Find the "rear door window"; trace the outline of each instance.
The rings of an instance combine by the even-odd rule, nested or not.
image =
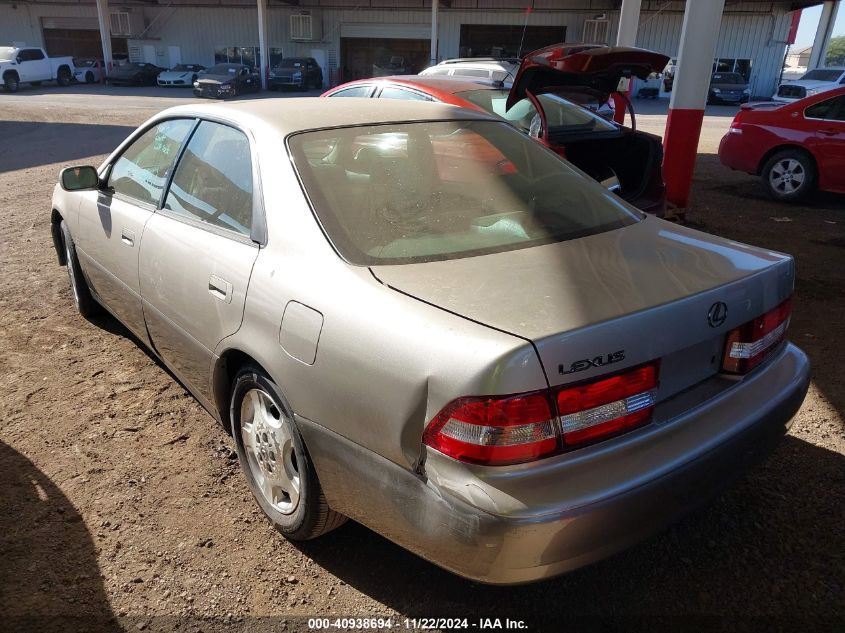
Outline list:
[[[357,86],[338,91],[328,96],[331,97],[370,97],[373,90],[373,85],[363,85],[361,86]]]
[[[243,132],[228,126],[204,120],[192,136],[178,165],[165,202],[164,208],[179,216],[215,227],[229,230],[247,236],[251,235],[253,200],[253,174],[249,140]]]
[[[842,102],[845,102],[845,97],[837,97],[825,100],[808,107],[805,111],[805,117],[808,118],[821,120],[835,117],[837,109]]]
[[[22,61],[38,61],[44,59],[44,55],[41,50],[37,49],[26,49],[21,51],[20,56]]]
[[[431,97],[418,92],[398,87],[389,86],[382,89],[379,98],[405,100],[432,101]]]

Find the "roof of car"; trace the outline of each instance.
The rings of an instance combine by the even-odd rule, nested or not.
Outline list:
[[[359,98],[328,99],[308,97],[295,98],[272,98],[221,103],[176,106],[160,113],[156,118],[178,115],[217,117],[243,123],[251,127],[263,126],[272,128],[281,135],[313,129],[395,122],[438,120],[462,120],[471,119],[500,120],[486,114],[441,103],[420,101]]]
[[[371,84],[383,82],[391,82],[411,86],[434,89],[445,93],[454,94],[471,90],[501,88],[498,84],[491,81],[462,76],[428,75],[394,75],[358,80],[342,85],[337,89],[348,87],[352,85]]]

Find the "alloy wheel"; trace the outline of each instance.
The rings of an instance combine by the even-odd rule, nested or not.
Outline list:
[[[793,158],[788,158],[779,161],[773,166],[769,174],[769,181],[772,188],[776,191],[783,194],[793,194],[803,187],[807,175],[803,165],[797,160]]]
[[[275,509],[284,514],[292,514],[296,509],[300,501],[301,481],[299,466],[302,461],[297,454],[297,450],[293,440],[291,422],[275,403],[268,393],[260,389],[252,389],[245,394],[241,404],[241,416],[240,433],[251,474],[266,501]]]

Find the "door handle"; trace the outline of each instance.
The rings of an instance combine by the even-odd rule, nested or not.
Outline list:
[[[837,130],[829,129],[821,129],[823,130],[819,130],[821,134],[828,136],[833,136],[839,133],[838,132]]]
[[[124,227],[121,234],[122,235],[121,240],[126,246],[134,247],[135,235],[133,231]]]
[[[232,302],[232,287],[231,283],[215,275],[211,275],[209,279],[208,290],[211,295],[227,304]]]

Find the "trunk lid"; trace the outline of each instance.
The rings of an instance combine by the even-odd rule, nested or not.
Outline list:
[[[373,274],[383,283],[410,296],[482,324],[522,337],[534,344],[552,386],[589,379],[658,359],[661,363],[659,401],[719,372],[725,333],[774,307],[791,294],[794,274],[792,257],[740,244],[649,217],[635,225],[571,241],[483,256],[418,264],[372,267]],[[727,318],[713,327],[708,321],[709,311],[720,301],[727,306]]]
[[[630,47],[611,47],[599,45],[575,44],[556,44],[529,53],[522,61],[513,83],[506,105],[508,109],[527,96],[528,92],[535,94],[552,91],[563,94],[568,87],[588,88],[596,92],[603,103],[615,91],[622,77],[636,77],[644,80],[653,72],[661,72],[669,60],[668,56],[648,50]]]

